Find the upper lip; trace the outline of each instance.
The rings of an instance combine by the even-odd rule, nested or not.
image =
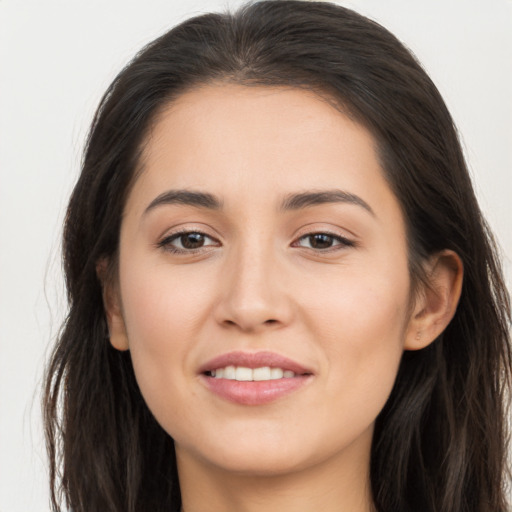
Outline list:
[[[286,370],[292,371],[296,374],[312,374],[311,370],[285,356],[269,351],[262,351],[253,353],[238,351],[234,351],[217,356],[208,361],[199,368],[199,373],[204,373],[229,366],[239,366],[251,368],[268,367],[280,368]]]

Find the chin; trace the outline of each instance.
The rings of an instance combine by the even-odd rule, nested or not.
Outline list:
[[[246,425],[244,429],[230,429],[221,434],[221,428],[216,431],[217,436],[213,439],[208,439],[204,437],[186,445],[176,442],[178,458],[191,457],[219,471],[248,476],[263,477],[282,476],[302,471],[321,463],[336,453],[343,452],[345,443],[337,436],[336,440],[323,436],[308,435],[302,430],[298,433],[294,433],[292,428],[283,429],[277,428],[262,428],[261,423],[258,428],[250,428]]]
[[[239,475],[243,475],[257,477],[266,477],[281,476],[297,472],[306,468],[311,463],[307,460],[304,460],[301,450],[297,450],[295,454],[273,449],[269,449],[262,447],[260,443],[256,443],[252,450],[245,450],[234,447],[228,451],[224,448],[218,453],[208,453],[208,463],[219,470]]]

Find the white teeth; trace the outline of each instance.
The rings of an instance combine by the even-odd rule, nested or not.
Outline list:
[[[225,379],[234,380],[235,378],[236,372],[236,368],[233,366],[228,366],[224,368],[224,377]]]
[[[253,370],[249,368],[243,367],[237,367],[235,373],[235,380],[240,381],[252,381],[253,379]]]
[[[270,367],[260,367],[262,368],[257,368],[253,369],[253,380],[255,381],[259,381],[270,380],[271,376],[271,371]]]
[[[295,377],[295,372],[288,370],[284,370],[280,368],[262,367],[252,369],[247,367],[243,367],[227,366],[228,367],[215,369],[210,372],[211,377],[218,379],[223,378],[228,380],[247,381],[260,381],[275,380],[285,378],[291,378]]]
[[[270,371],[270,379],[274,380],[283,378],[284,374],[283,370],[279,368],[272,368]]]

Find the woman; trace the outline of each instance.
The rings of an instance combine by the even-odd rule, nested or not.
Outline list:
[[[70,312],[48,369],[45,403],[54,510],[59,510],[58,493],[74,511],[208,510],[495,511],[505,512],[505,393],[510,382],[509,303],[492,241],[476,202],[454,126],[438,91],[408,51],[385,29],[352,11],[323,2],[267,1],[251,4],[232,15],[209,14],[185,22],[146,47],[113,82],[100,105],[90,133],[81,175],[70,201],[64,235],[64,253]]]

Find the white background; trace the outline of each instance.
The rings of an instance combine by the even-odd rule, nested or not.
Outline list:
[[[196,0],[0,0],[0,512],[42,512],[48,510],[44,446],[41,433],[39,396],[43,362],[66,311],[59,257],[61,226],[66,202],[79,169],[80,155],[88,124],[103,91],[121,68],[141,46],[189,15],[240,5],[240,1]],[[460,130],[481,204],[504,249],[509,285],[512,253],[512,197],[512,0],[355,0],[338,2],[382,22],[414,51],[441,90]]]

